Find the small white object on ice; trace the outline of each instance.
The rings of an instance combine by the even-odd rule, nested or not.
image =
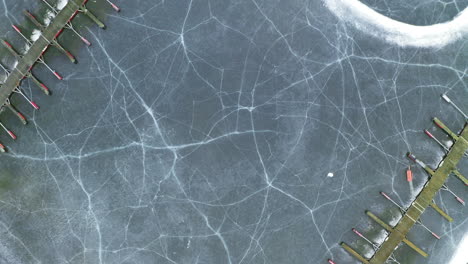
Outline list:
[[[446,94],[443,94],[442,97],[447,103],[450,103],[451,101]]]
[[[332,177],[335,175],[331,172],[330,171],[327,175],[327,177]]]

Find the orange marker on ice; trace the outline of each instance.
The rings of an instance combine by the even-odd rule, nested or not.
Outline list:
[[[413,177],[412,173],[411,168],[409,165],[408,168],[406,172],[407,181],[410,182],[412,182]]]

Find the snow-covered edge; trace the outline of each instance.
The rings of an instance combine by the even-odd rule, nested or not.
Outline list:
[[[357,28],[376,37],[401,46],[409,46],[427,48],[439,48],[454,42],[462,38],[468,34],[468,8],[464,9],[452,20],[448,22],[426,26],[417,26],[401,22],[387,17],[379,13],[357,0],[323,0],[329,10],[342,20],[353,25]]]

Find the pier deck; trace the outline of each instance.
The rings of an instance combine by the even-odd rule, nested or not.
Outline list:
[[[370,264],[382,264],[390,257],[399,244],[405,240],[406,236],[415,223],[426,209],[433,203],[433,199],[436,194],[443,186],[448,177],[455,171],[458,163],[468,149],[468,126],[465,127],[460,136],[457,136],[454,144],[444,159],[442,164],[433,172],[432,176],[415,200],[407,210],[398,224],[394,227],[387,240],[383,242],[383,243],[379,249],[369,261]]]
[[[53,41],[56,34],[65,27],[66,23],[85,1],[86,0],[69,0],[68,4],[59,12],[50,24],[46,27],[42,33],[43,37],[37,39],[26,53],[19,58],[17,66],[11,72],[8,76],[4,84],[0,88],[0,105],[4,105],[11,94],[19,85],[25,74],[29,71],[31,66],[35,64],[41,56],[42,51],[49,46],[52,41]]]

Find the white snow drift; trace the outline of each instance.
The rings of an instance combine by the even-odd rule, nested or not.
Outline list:
[[[357,0],[323,0],[328,8],[340,19],[348,23],[353,24],[356,28],[392,43],[402,46],[427,47],[439,48],[460,39],[464,36],[468,34],[468,8],[464,9],[452,20],[448,22],[426,26],[417,26],[397,21],[387,17],[379,13]]]

